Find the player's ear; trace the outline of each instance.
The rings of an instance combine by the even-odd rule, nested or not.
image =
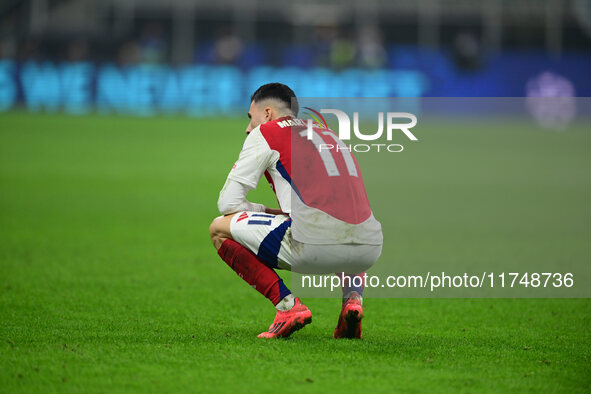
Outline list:
[[[265,107],[264,111],[265,113],[265,121],[269,121],[273,119],[273,109],[270,107]]]

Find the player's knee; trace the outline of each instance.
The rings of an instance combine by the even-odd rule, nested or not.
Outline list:
[[[209,231],[211,240],[214,246],[217,250],[223,242],[227,237],[225,233],[224,228],[223,217],[216,217],[211,223],[209,227]]]
[[[212,240],[217,237],[218,237],[220,233],[219,228],[219,217],[215,218],[215,220],[214,218],[209,227],[209,231],[210,237]]]

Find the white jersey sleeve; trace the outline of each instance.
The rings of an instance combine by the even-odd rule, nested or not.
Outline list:
[[[272,163],[273,157],[273,153],[264,137],[262,135],[258,126],[248,134],[241,151],[238,159],[227,177],[241,183],[253,189],[257,187],[259,179]]]
[[[222,215],[234,213],[241,211],[245,211],[264,212],[266,207],[262,204],[253,203],[246,200],[246,195],[252,188],[234,180],[228,178],[224,186],[220,192],[218,200],[218,209]]]

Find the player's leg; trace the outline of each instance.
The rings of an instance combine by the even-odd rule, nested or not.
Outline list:
[[[365,278],[366,272],[364,271],[357,274],[342,273],[338,273],[335,275],[340,276],[341,280],[342,288],[342,302],[344,303],[352,296],[356,295],[362,297],[365,286]]]
[[[287,216],[281,214],[277,215],[252,212],[242,212],[231,221],[231,233],[233,238],[253,252],[261,262],[274,269],[291,269],[292,262],[290,229],[292,220]],[[311,311],[290,293],[276,305],[277,313],[275,318],[268,331],[261,333],[259,338],[286,337],[311,322]]]
[[[210,235],[211,240],[216,250],[219,250],[223,242],[227,239],[232,239],[230,229],[230,225],[232,218],[234,214],[229,215],[221,216],[215,218],[210,225],[209,229]]]
[[[341,279],[343,294],[341,312],[340,311],[338,322],[333,334],[333,338],[361,338],[363,312],[362,303],[362,297],[364,286],[365,272],[357,274],[336,273]]]
[[[361,338],[363,313],[362,300],[363,290],[365,286],[366,272],[364,271],[356,274],[336,273],[341,277],[341,281],[343,294],[341,312],[340,311],[338,322],[333,335],[334,338]],[[381,254],[381,245],[343,245],[356,267],[363,266],[367,269],[375,263]]]
[[[293,248],[294,252],[292,269],[297,272],[306,273],[324,273],[335,272],[340,276],[343,293],[343,302],[337,325],[334,332],[334,338],[361,338],[361,321],[363,317],[362,298],[364,285],[365,271],[375,263],[381,253],[381,245],[346,244],[334,245],[313,245],[293,242]]]
[[[291,222],[285,223],[289,218],[250,212],[242,212],[238,214],[215,218],[210,227],[210,235],[213,243],[222,259],[243,279],[272,302],[278,310],[275,320],[268,331],[258,335],[263,338],[286,337],[311,321],[311,312],[298,299],[294,297],[284,284],[282,280],[272,268],[277,268],[279,263],[288,264],[289,258],[289,252],[288,239],[284,240],[285,232]]]
[[[210,225],[210,236],[213,244],[222,260],[228,264],[239,276],[267,298],[275,305],[278,305],[283,299],[291,294],[275,271],[266,265],[249,250],[244,246],[234,240],[231,231],[231,223],[235,215],[228,215],[215,218]]]

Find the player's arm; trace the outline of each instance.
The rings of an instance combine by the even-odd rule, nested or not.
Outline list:
[[[244,211],[265,212],[266,208],[263,204],[259,204],[250,202],[245,197],[252,188],[232,179],[228,178],[220,193],[218,201],[218,208],[221,214],[224,215]]]
[[[267,208],[263,205],[250,202],[245,199],[248,192],[256,187],[261,176],[270,164],[273,153],[257,127],[250,132],[245,141],[237,162],[234,165],[228,176],[225,184],[220,193],[218,201],[218,208],[221,214],[225,215],[241,211],[248,211],[265,212]]]

